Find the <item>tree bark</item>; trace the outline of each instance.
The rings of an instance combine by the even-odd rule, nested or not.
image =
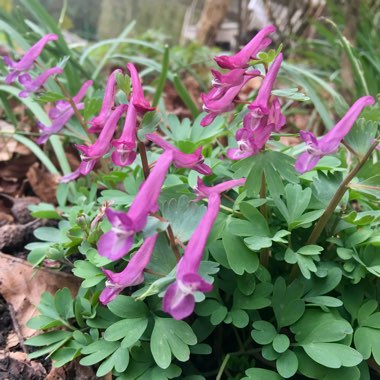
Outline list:
[[[197,39],[200,44],[210,45],[209,46],[214,44],[217,34],[219,28],[225,17],[227,13],[230,0],[206,0],[202,12],[200,19],[197,25]]]

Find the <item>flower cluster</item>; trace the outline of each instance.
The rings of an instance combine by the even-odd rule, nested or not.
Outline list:
[[[214,58],[221,68],[231,70],[227,73],[223,74],[213,69],[213,87],[209,93],[202,96],[204,110],[208,113],[202,120],[201,124],[205,126],[209,125],[217,115],[234,109],[234,101],[243,87],[250,79],[262,75],[258,69],[247,70],[250,60],[255,59],[258,53],[270,44],[271,40],[268,36],[276,31],[273,26],[268,26],[260,31],[242,50],[232,57],[222,56]],[[262,150],[273,131],[278,132],[285,124],[285,118],[281,112],[281,105],[278,99],[270,95],[283,59],[281,52],[275,59],[264,77],[256,98],[248,107],[248,112],[244,118],[243,127],[236,132],[237,148],[228,149],[227,155],[232,161],[248,157],[255,154]]]
[[[108,303],[127,287],[138,285],[144,281],[144,273],[153,255],[158,233],[145,238],[136,251],[131,253],[135,243],[141,243],[136,237],[145,229],[149,217],[158,217],[160,195],[171,166],[190,169],[207,176],[212,175],[212,169],[205,164],[201,145],[192,153],[185,153],[167,141],[165,137],[156,132],[146,134],[145,138],[163,150],[145,179],[128,210],[117,210],[107,207],[103,211],[112,227],[98,239],[97,248],[100,255],[114,261],[130,256],[126,266],[119,274],[103,268],[107,281],[99,299],[104,304]],[[213,86],[209,93],[201,95],[207,115],[200,121],[203,127],[210,125],[217,115],[234,110],[237,97],[244,86],[254,77],[262,78],[261,85],[254,100],[248,105],[242,127],[236,131],[237,148],[227,150],[227,158],[237,160],[255,155],[262,151],[273,132],[279,132],[286,122],[279,99],[271,94],[284,57],[280,52],[270,65],[262,65],[265,70],[249,67],[251,60],[257,59],[258,54],[271,43],[270,35],[275,32],[274,26],[268,26],[259,32],[243,49],[233,56],[218,56],[215,61],[224,72],[213,70]],[[117,75],[123,73],[121,69],[114,70],[108,78],[100,113],[91,119],[87,131],[97,137],[91,145],[77,145],[82,160],[78,169],[63,178],[63,182],[72,180],[80,176],[89,174],[101,158],[110,153],[113,165],[124,167],[130,165],[135,161],[137,153],[137,132],[141,118],[148,112],[154,110],[145,96],[137,70],[131,62],[127,66],[131,78],[132,90],[127,104],[116,103]],[[206,186],[200,177],[194,190],[197,201],[207,198],[207,210],[192,235],[176,268],[176,280],[166,289],[163,300],[163,310],[176,319],[187,318],[194,310],[196,292],[210,292],[213,286],[200,276],[199,269],[206,243],[220,209],[221,193],[245,184],[244,178],[227,181],[211,187]],[[372,96],[365,96],[356,101],[339,123],[319,140],[309,131],[301,131],[301,137],[307,145],[306,151],[298,157],[295,167],[298,172],[303,173],[312,169],[322,157],[335,152],[359,116],[364,107],[374,104]],[[17,79],[25,87],[20,96],[27,96],[40,88],[50,76],[62,73],[62,69],[57,67],[49,69],[33,79],[28,72],[48,42],[58,37],[52,34],[44,37],[31,48],[17,64],[6,57],[5,62],[11,70],[5,81],[10,83]],[[51,126],[39,125],[41,132],[38,142],[44,144],[50,135],[61,130],[75,112],[84,108],[83,99],[93,81],[86,81],[75,96],[69,100],[57,101],[49,113]],[[125,119],[122,131],[118,131],[119,121]]]

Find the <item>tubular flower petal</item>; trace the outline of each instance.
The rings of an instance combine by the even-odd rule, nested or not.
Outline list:
[[[115,211],[107,209],[106,214],[113,227],[110,231],[105,234],[99,239],[98,246],[99,254],[112,260],[119,259],[128,253],[133,244],[134,234],[143,230],[147,222],[148,215],[153,212],[156,212],[158,208],[158,199],[167,173],[173,160],[173,152],[167,151],[160,156],[151,172],[146,180],[142,185],[137,195],[131,205],[127,213]]]
[[[123,72],[119,69],[117,69],[112,72],[107,81],[103,100],[101,109],[99,114],[95,117],[89,121],[90,127],[87,132],[94,133],[99,133],[103,127],[107,120],[114,106],[114,101],[116,90],[116,74]]]
[[[187,317],[193,312],[195,305],[194,292],[198,291],[203,292],[208,292],[212,290],[212,285],[204,280],[198,273],[199,268],[203,253],[208,237],[219,211],[220,205],[220,195],[216,193],[211,193],[209,197],[208,207],[206,212],[190,239],[183,255],[177,266],[176,281],[168,287],[165,293],[163,301],[163,310],[171,315],[175,319],[179,320]]]
[[[54,34],[48,34],[43,37],[26,52],[20,61],[16,62],[12,60],[8,56],[4,57],[4,61],[5,65],[9,67],[10,71],[8,75],[5,80],[8,85],[18,78],[19,75],[30,70],[37,59],[40,55],[46,44],[51,41],[57,40],[58,36]]]
[[[270,111],[269,106],[269,101],[275,80],[276,80],[279,70],[283,60],[283,56],[281,52],[275,59],[269,69],[267,74],[263,80],[258,92],[256,99],[251,103],[248,107],[254,117],[259,118],[263,117],[264,115],[268,115]]]
[[[125,166],[129,165],[135,161],[136,155],[136,141],[137,119],[137,111],[133,103],[133,98],[129,105],[123,131],[120,138],[113,140],[112,145],[116,148],[113,152],[111,157],[114,164],[120,166]]]
[[[48,69],[42,73],[34,79],[27,73],[23,74],[19,76],[19,82],[24,86],[24,90],[19,93],[20,97],[24,98],[28,97],[30,93],[34,93],[41,87],[42,87],[49,78],[51,76],[64,73],[63,72],[62,68],[58,67],[55,67]]]
[[[234,101],[245,84],[253,77],[261,74],[257,69],[244,74],[245,71],[240,69],[236,69],[227,74],[222,74],[216,75],[217,72],[214,71],[214,77],[217,78],[213,88],[212,88],[208,94],[200,94],[203,102],[203,108],[208,114],[202,119],[200,124],[203,126],[209,125],[215,118],[219,114],[230,111],[234,109]]]
[[[96,162],[106,154],[110,150],[111,146],[111,141],[117,128],[117,124],[123,113],[127,110],[128,106],[123,104],[116,107],[114,111],[111,114],[103,128],[100,133],[95,143],[90,146],[81,145],[77,145],[77,148],[82,152],[81,155],[82,162],[80,167],[80,171],[82,175],[87,175],[93,168]]]
[[[211,168],[208,165],[204,164],[204,159],[202,155],[202,147],[197,148],[193,153],[189,154],[184,153],[174,146],[169,143],[157,134],[152,133],[150,134],[146,134],[146,138],[154,143],[159,146],[166,151],[172,151],[174,159],[173,160],[173,164],[178,168],[189,168],[198,172],[205,175],[210,175],[212,172]]]
[[[235,187],[244,185],[247,179],[243,178],[237,179],[224,182],[211,187],[206,186],[203,181],[199,176],[197,180],[197,185],[195,186],[194,191],[197,196],[196,200],[194,201],[198,201],[202,199],[207,198],[213,193],[221,194],[221,193],[229,190]]]
[[[248,106],[249,111],[244,118],[243,127],[236,132],[236,137],[238,148],[233,148],[228,150],[227,155],[231,160],[239,160],[257,154],[265,145],[273,131],[278,132],[284,125],[286,121],[281,111],[281,105],[279,100],[275,97],[270,103],[271,92],[282,62],[282,54],[279,54],[274,61],[263,80],[256,99]]]
[[[75,113],[68,101],[61,100],[56,102],[54,107],[49,111],[49,117],[52,122],[51,126],[47,126],[40,122],[38,124],[41,134],[37,141],[38,144],[44,144],[51,135],[59,132],[71,118]],[[80,110],[84,108],[84,104],[80,102],[84,97],[89,87],[92,85],[93,81],[89,80],[84,83],[76,95],[72,99],[75,104],[77,109]]]
[[[145,99],[140,79],[138,75],[138,73],[135,67],[132,63],[127,63],[127,67],[131,75],[132,87],[132,92],[133,102],[139,114],[144,114],[147,112],[152,111],[156,108],[151,107],[149,101]]]
[[[116,273],[109,270],[103,270],[103,271],[107,278],[106,287],[102,292],[99,299],[102,304],[106,304],[113,300],[124,288],[140,284],[144,281],[144,270],[151,260],[158,234],[156,234],[145,239],[143,243],[136,253],[131,258],[126,268],[122,272]]]
[[[227,69],[231,69],[246,68],[250,60],[255,58],[258,53],[264,49],[271,43],[271,39],[267,37],[276,31],[276,29],[273,25],[269,25],[258,32],[246,46],[236,54],[232,56],[220,56],[214,58],[217,64],[222,68]]]
[[[301,173],[309,171],[315,167],[318,162],[322,157],[336,152],[341,142],[350,131],[362,111],[364,107],[372,105],[375,103],[375,99],[370,96],[365,96],[358,99],[351,107],[339,122],[318,141],[314,135],[310,132],[300,131],[301,137],[307,145],[307,150],[298,157],[295,166],[296,170]]]

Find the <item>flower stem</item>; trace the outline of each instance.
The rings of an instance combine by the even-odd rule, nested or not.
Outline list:
[[[269,261],[269,248],[265,248],[261,250],[260,255],[260,262],[264,267],[268,267]],[[266,199],[266,187],[265,176],[263,172],[262,174],[261,180],[260,197],[262,199]],[[260,208],[260,212],[267,221],[268,213],[267,206],[265,202]]]
[[[220,380],[221,379],[226,366],[227,366],[228,362],[230,358],[230,354],[226,354],[226,355],[220,367],[216,377],[216,380]]]
[[[146,148],[144,143],[140,141],[139,142],[138,144],[139,152],[142,164],[144,176],[145,180],[149,176],[150,172],[149,164],[147,159]]]
[[[312,244],[316,243],[332,214],[335,210],[345,193],[351,181],[361,169],[378,145],[380,140],[380,135],[374,142],[364,156],[360,159],[358,163],[348,174],[342,182],[338,189],[331,200],[329,204],[324,212],[321,217],[315,225],[313,230],[306,244]]]

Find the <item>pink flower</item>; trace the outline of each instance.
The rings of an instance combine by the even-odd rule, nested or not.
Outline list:
[[[375,99],[370,96],[365,96],[358,99],[351,107],[339,122],[318,141],[314,135],[310,132],[301,131],[300,134],[307,146],[307,151],[299,156],[296,162],[295,167],[298,172],[303,173],[314,168],[318,162],[323,156],[335,153],[338,149],[341,142],[350,131],[362,111],[364,107],[372,105],[375,103]]]
[[[203,102],[203,108],[208,114],[202,120],[200,124],[203,126],[209,125],[215,118],[217,116],[222,113],[232,111],[234,108],[234,101],[237,96],[246,83],[255,76],[260,75],[260,71],[256,70],[248,71],[247,72],[243,69],[235,69],[226,74],[222,74],[214,70],[213,72],[214,78],[214,85],[208,94],[200,94]]]
[[[34,79],[27,73],[20,75],[18,79],[21,85],[22,83],[24,90],[19,93],[20,97],[24,98],[28,97],[30,93],[34,93],[41,87],[42,87],[49,78],[51,76],[63,73],[62,68],[58,67],[55,67],[48,69],[42,73]]]
[[[113,152],[111,157],[114,164],[120,166],[125,166],[129,165],[135,161],[136,155],[136,141],[137,119],[137,111],[133,103],[133,96],[129,105],[125,122],[123,130],[121,135],[119,138],[112,141],[112,145],[116,148]]]
[[[239,148],[232,148],[227,151],[227,156],[233,160],[239,160],[256,154],[264,147],[272,132],[274,131],[278,132],[284,125],[286,120],[281,111],[281,105],[279,100],[275,98],[270,102],[272,89],[281,65],[283,59],[282,54],[279,54],[270,67],[267,74],[263,80],[256,98],[247,108],[251,111],[244,117],[243,128],[239,129],[236,134],[236,140]]]
[[[127,66],[128,70],[130,71],[132,84],[132,96],[134,105],[139,113],[141,114],[145,114],[147,112],[155,110],[153,109],[155,108],[151,107],[149,101],[145,99],[142,87],[138,73],[135,67],[132,63],[128,63]]]
[[[38,124],[41,134],[37,141],[38,144],[42,144],[46,142],[50,136],[60,131],[71,118],[75,113],[68,101],[61,100],[56,102],[54,107],[49,111],[49,117],[52,122],[51,126],[46,126],[40,122]],[[88,89],[92,84],[93,82],[90,80],[84,83],[76,95],[72,99],[75,104],[77,109],[80,110],[84,108],[84,104],[80,102],[84,97]]]
[[[220,56],[214,58],[217,64],[222,68],[227,69],[231,69],[246,68],[250,60],[255,58],[258,53],[264,49],[271,43],[271,39],[267,37],[276,31],[276,29],[273,25],[269,25],[258,32],[246,46],[236,54],[232,56]]]
[[[151,172],[146,180],[142,185],[137,195],[131,205],[127,213],[113,210],[107,209],[106,214],[112,225],[112,229],[101,236],[98,242],[98,250],[99,254],[112,260],[117,260],[127,254],[132,246],[135,233],[142,231],[146,224],[147,220],[149,214],[157,212],[158,208],[158,199],[165,179],[168,171],[173,160],[173,152],[167,151],[160,156]]]
[[[102,106],[99,115],[93,118],[89,121],[90,127],[88,130],[89,133],[99,133],[103,127],[107,120],[114,106],[114,101],[116,90],[116,74],[123,72],[119,69],[117,69],[112,72],[107,81],[106,87],[105,91]]]
[[[184,253],[184,255],[178,263],[176,274],[176,281],[167,288],[163,300],[163,310],[177,320],[183,319],[187,317],[193,312],[195,305],[194,293],[197,291],[204,292],[210,292],[212,289],[212,285],[204,280],[198,273],[203,253],[208,237],[219,211],[220,205],[220,195],[216,193],[211,193],[209,197],[208,207],[206,212],[190,239]]]
[[[10,72],[4,81],[9,84],[15,81],[21,73],[29,71],[32,67],[34,63],[40,55],[43,49],[48,42],[53,41],[58,39],[58,36],[54,34],[48,34],[43,37],[27,51],[23,57],[18,62],[12,61],[8,55],[4,57],[4,64],[10,68]]]
[[[211,187],[206,186],[203,181],[200,177],[198,177],[196,186],[194,189],[195,194],[196,192],[197,197],[194,201],[198,201],[204,198],[208,198],[212,193],[222,194],[221,193],[229,190],[233,188],[238,186],[242,186],[245,184],[246,180],[247,179],[243,178],[227,181],[224,182]]]
[[[115,133],[117,126],[118,121],[119,121],[123,114],[127,110],[128,106],[123,104],[116,107],[114,111],[111,114],[103,128],[100,133],[95,143],[90,146],[81,145],[77,145],[77,148],[82,152],[81,157],[82,161],[80,165],[80,173],[83,175],[87,175],[94,167],[96,162],[106,154],[110,150],[111,146],[111,141]]]
[[[146,134],[145,137],[159,146],[166,151],[170,151],[173,152],[173,158],[174,156],[173,164],[178,168],[189,168],[198,172],[201,174],[208,175],[212,174],[211,168],[204,163],[204,159],[202,155],[202,147],[197,148],[193,153],[189,154],[184,153],[174,146],[169,143],[157,134],[152,133],[150,134]]]
[[[113,300],[124,288],[140,284],[144,281],[144,270],[149,263],[150,262],[158,234],[156,234],[145,239],[143,243],[136,253],[131,258],[126,268],[122,272],[116,273],[109,270],[103,270],[103,271],[107,278],[106,287],[102,292],[98,300],[103,304],[106,304]]]

